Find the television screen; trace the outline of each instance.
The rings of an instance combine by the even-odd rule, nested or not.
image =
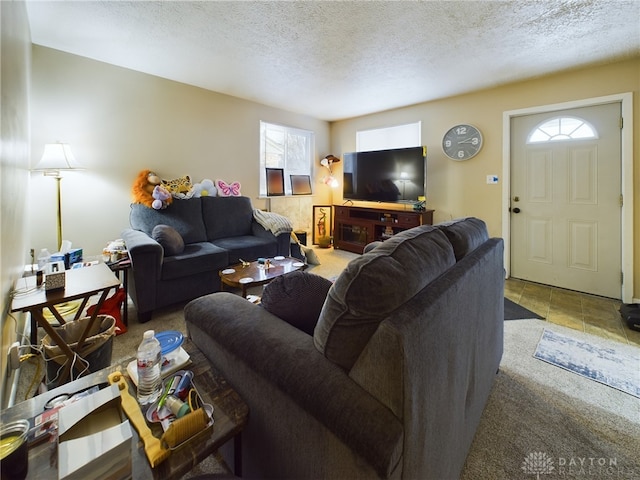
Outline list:
[[[343,199],[383,202],[418,202],[418,197],[426,195],[426,147],[415,147],[375,151],[344,153],[343,158]]]

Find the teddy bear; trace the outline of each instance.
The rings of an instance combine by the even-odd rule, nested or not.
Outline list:
[[[153,203],[155,199],[153,195],[155,187],[161,184],[162,180],[155,172],[148,170],[142,170],[137,176],[134,182],[132,189],[133,203],[137,203],[145,205],[150,208],[153,208]],[[172,202],[172,198],[170,197],[161,201],[167,206]]]
[[[164,188],[160,185],[155,185],[152,195],[153,199],[152,206],[155,210],[166,208],[173,196]]]

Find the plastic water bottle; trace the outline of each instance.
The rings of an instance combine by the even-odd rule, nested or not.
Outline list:
[[[46,265],[49,263],[51,256],[49,252],[45,247],[44,249],[42,249],[37,258],[37,265],[38,271],[42,271],[44,270]]]
[[[143,339],[137,351],[137,371],[138,375],[137,396],[138,401],[141,406],[147,406],[153,403],[159,398],[162,389],[161,374],[161,347],[159,341],[155,338],[153,330],[148,330],[144,332]]]

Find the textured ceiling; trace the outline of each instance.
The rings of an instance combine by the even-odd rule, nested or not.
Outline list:
[[[312,1],[212,1],[204,2],[26,1],[33,43],[200,87],[328,120],[341,119],[413,104],[573,68],[640,56],[640,0],[594,0],[574,1],[544,0],[540,1]]]

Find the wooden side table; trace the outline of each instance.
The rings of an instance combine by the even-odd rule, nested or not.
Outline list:
[[[98,315],[99,310],[111,289],[119,287],[120,281],[104,263],[92,266],[65,271],[65,288],[47,291],[42,287],[37,286],[35,276],[21,278],[16,283],[10,312],[28,312],[31,316],[31,344],[35,345],[37,341],[37,325],[39,324],[62,350],[68,359],[60,376],[60,380],[63,384],[70,375],[70,365],[74,364],[79,373],[83,368],[79,362],[74,362],[76,351],[80,351]],[[73,319],[78,320],[84,311],[88,300],[95,294],[100,294],[96,307],[74,349],[65,342],[43,315],[44,308],[48,308],[62,326],[66,322],[55,306],[75,300],[81,300],[81,304]]]

